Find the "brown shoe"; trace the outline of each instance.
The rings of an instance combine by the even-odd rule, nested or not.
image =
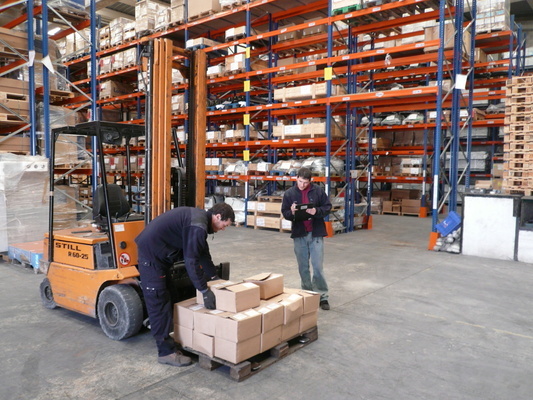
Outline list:
[[[162,356],[158,357],[158,362],[162,364],[165,364],[178,367],[191,365],[192,361],[191,358],[183,355],[180,351],[175,351],[177,352],[164,356]]]

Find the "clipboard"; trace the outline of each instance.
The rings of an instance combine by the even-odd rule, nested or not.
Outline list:
[[[305,203],[303,204],[297,204],[295,213],[294,218],[295,221],[302,221],[307,220],[312,218],[312,216],[305,211],[310,208],[314,208],[314,204],[310,203]]]

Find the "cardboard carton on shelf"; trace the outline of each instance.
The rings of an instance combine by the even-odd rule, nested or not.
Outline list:
[[[189,19],[193,19],[199,17],[203,15],[208,15],[212,14],[221,10],[221,8],[219,0],[203,0],[199,1],[188,1],[188,15]]]

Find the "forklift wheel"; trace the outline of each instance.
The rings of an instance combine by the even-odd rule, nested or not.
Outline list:
[[[52,289],[48,278],[46,278],[41,282],[40,286],[40,290],[41,298],[43,306],[49,309],[53,309],[57,307],[57,305],[54,300],[53,297]]]
[[[97,308],[100,325],[105,334],[110,338],[114,340],[121,340],[129,337],[135,334],[141,329],[143,318],[143,306],[140,297],[134,288],[129,285],[119,284],[106,287],[100,294]]]

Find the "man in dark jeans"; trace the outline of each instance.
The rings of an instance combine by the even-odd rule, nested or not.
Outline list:
[[[143,293],[152,332],[157,344],[159,363],[175,366],[183,366],[191,364],[191,359],[185,356],[178,350],[174,341],[169,335],[172,329],[173,311],[170,293],[166,277],[171,266],[177,261],[184,260],[188,275],[195,288],[203,293],[205,307],[209,309],[216,309],[215,296],[207,286],[207,281],[216,279],[216,268],[211,257],[207,240],[208,235],[223,230],[235,220],[234,210],[228,204],[218,203],[207,211],[190,207],[178,207],[162,214],[149,223],[135,240],[138,248],[138,265]]]
[[[323,271],[324,246],[323,237],[327,235],[324,219],[330,211],[332,206],[327,194],[318,186],[311,183],[312,173],[308,168],[301,168],[297,175],[296,184],[284,193],[282,205],[282,213],[285,219],[292,221],[291,237],[294,241],[294,249],[298,264],[302,289],[315,291],[321,294],[320,305],[323,310],[330,310],[328,299],[328,288]],[[298,210],[298,205],[305,205],[309,205],[304,211]],[[313,276],[311,279],[310,266],[310,259],[313,269]]]

